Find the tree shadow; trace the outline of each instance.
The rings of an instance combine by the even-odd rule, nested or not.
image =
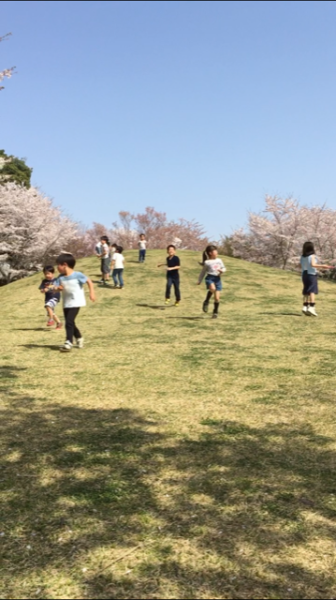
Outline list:
[[[166,585],[174,592],[168,597],[295,598],[330,598],[335,590],[336,580],[333,571],[329,575],[307,559],[306,565],[296,559],[297,548],[311,547],[317,537],[319,546],[336,542],[336,504],[332,499],[336,493],[334,440],[316,433],[310,425],[273,424],[263,427],[250,427],[238,422],[207,420],[202,423],[203,433],[197,438],[175,438],[160,432],[154,419],[145,419],[138,411],[126,409],[89,409],[73,406],[61,406],[46,400],[42,408],[30,398],[12,392],[0,422],[3,446],[1,481],[3,492],[3,582],[7,597],[19,597],[20,576],[16,582],[15,575],[24,572],[25,579],[38,573],[51,571],[75,580],[85,594],[92,598],[153,598],[167,596]],[[7,367],[8,378],[17,377],[17,370]],[[118,560],[135,550],[124,562],[120,573]],[[125,571],[130,565],[132,572],[126,576]],[[97,553],[95,567],[90,562]],[[82,565],[88,564],[87,573],[83,572]]]

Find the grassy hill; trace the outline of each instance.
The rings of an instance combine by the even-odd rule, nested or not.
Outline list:
[[[0,289],[1,329],[2,466],[0,474],[2,490],[1,560],[2,598],[332,598],[336,595],[335,539],[336,535],[335,346],[336,285],[322,282],[316,318],[301,316],[301,284],[298,276],[228,258],[219,320],[201,312],[205,286],[196,287],[199,255],[183,251],[181,285],[183,297],[181,307],[163,307],[165,274],[155,266],[165,252],[151,252],[145,265],[136,264],[136,253],[126,252],[125,287],[123,291],[97,287],[97,302],[83,310],[78,321],[86,340],[86,348],[62,355],[57,349],[65,334],[46,330],[42,298],[37,289],[41,276],[35,276]],[[99,262],[92,258],[79,262],[78,267],[97,281]]]

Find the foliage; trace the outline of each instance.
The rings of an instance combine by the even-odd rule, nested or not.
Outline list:
[[[330,209],[324,205],[309,207],[302,205],[296,200],[292,198],[283,199],[276,196],[267,196],[264,210],[261,214],[250,213],[247,231],[240,229],[234,232],[231,238],[231,242],[234,256],[253,262],[284,269],[296,267],[301,254],[303,242],[310,240],[315,244],[315,249],[319,259],[324,262],[330,262],[336,260],[336,211]]]
[[[0,71],[0,84],[6,78],[10,78],[13,74],[15,70],[15,67],[10,67],[12,68],[3,69],[5,70]],[[9,33],[4,36],[0,37],[0,42],[1,42],[7,39],[11,34]],[[0,85],[0,90],[5,89],[3,88],[5,87]]]
[[[41,268],[44,263],[54,258],[61,250],[66,248],[70,240],[77,237],[77,226],[62,214],[59,208],[53,206],[52,201],[35,188],[28,189],[13,183],[6,183],[0,187],[0,284],[4,284],[32,273]]]
[[[225,236],[221,236],[220,240],[217,243],[218,249],[220,254],[227,256],[233,257],[232,237],[231,236],[223,235]]]
[[[31,179],[32,169],[28,167],[23,159],[16,158],[16,157],[7,155],[4,150],[0,150],[0,184],[7,182],[13,182],[21,185],[22,183],[25,187],[29,188]]]

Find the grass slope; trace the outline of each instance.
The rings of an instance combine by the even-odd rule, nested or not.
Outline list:
[[[336,352],[335,343],[336,286],[322,282],[317,319],[300,316],[301,286],[298,276],[226,258],[225,289],[218,322],[200,312],[205,290],[196,286],[199,256],[191,252],[182,252],[182,305],[163,308],[165,276],[155,265],[166,253],[151,251],[145,265],[136,264],[136,253],[128,252],[125,290],[97,289],[98,302],[82,311],[79,322],[88,345],[65,356],[56,350],[64,334],[46,330],[38,275],[0,289],[1,327],[2,466],[0,474],[2,490],[1,560],[1,598],[336,598],[335,366]],[[86,259],[78,266],[96,281],[99,271],[96,259]]]

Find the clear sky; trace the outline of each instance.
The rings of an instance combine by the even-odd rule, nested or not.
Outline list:
[[[140,212],[148,205],[165,212],[171,218],[193,218],[202,223],[213,240],[245,224],[248,210],[259,211],[262,207],[265,194],[293,195],[304,203],[327,203],[336,210],[335,150],[336,142],[336,2],[332,1],[114,1],[24,1],[0,2],[0,35],[12,31],[14,37],[0,45],[0,70],[16,64],[17,72],[0,95],[0,148],[27,160],[34,169],[33,183],[38,185],[72,216],[86,224],[96,221],[111,225],[120,210]]]

